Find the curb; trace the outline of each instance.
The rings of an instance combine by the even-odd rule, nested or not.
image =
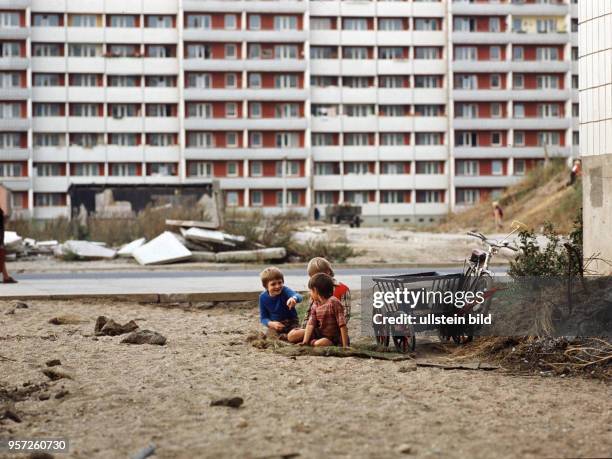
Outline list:
[[[103,299],[115,301],[122,301],[163,304],[174,303],[201,302],[226,302],[255,301],[259,298],[260,292],[210,292],[206,293],[187,293],[133,294],[56,294],[26,295],[14,295],[0,296],[0,301],[6,301],[17,300],[21,301],[44,300],[55,301],[81,299]]]

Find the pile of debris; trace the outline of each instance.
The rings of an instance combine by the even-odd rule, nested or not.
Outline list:
[[[166,226],[177,228],[178,232],[167,231],[147,243],[144,239],[139,239],[128,244],[119,250],[119,256],[126,257],[133,257],[138,263],[145,265],[173,263],[183,261],[212,262],[256,262],[280,260],[284,259],[287,254],[285,247],[272,248],[254,247],[247,242],[246,237],[229,234],[210,227],[210,223],[191,221],[166,220]]]
[[[5,231],[4,240],[4,244],[7,250],[7,257],[9,260],[13,260],[19,257],[25,257],[35,255],[48,255],[53,254],[55,249],[59,246],[59,242],[55,240],[45,241],[39,241],[29,238],[23,238],[13,231]]]

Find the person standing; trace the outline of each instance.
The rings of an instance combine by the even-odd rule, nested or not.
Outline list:
[[[4,210],[0,206],[0,269],[2,273],[3,283],[17,283],[17,281],[9,275],[6,266],[6,249],[4,244],[5,232],[4,222],[5,216]]]
[[[503,211],[498,201],[494,201],[493,204],[493,208],[495,223],[496,229],[502,229],[503,225]]]

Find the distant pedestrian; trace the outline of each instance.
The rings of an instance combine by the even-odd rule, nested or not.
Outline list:
[[[493,210],[495,222],[496,229],[502,229],[503,225],[503,210],[498,201],[494,201],[493,204]]]
[[[320,219],[320,212],[318,208],[316,206],[314,209],[314,219],[315,221],[319,221]]]
[[[581,161],[577,159],[573,163],[573,165],[570,172],[570,180],[568,186],[570,186],[574,184],[576,180],[576,178],[581,177],[582,174]]]
[[[6,249],[4,244],[5,232],[4,223],[5,215],[4,211],[0,206],[0,270],[2,274],[3,283],[17,283],[17,281],[11,277],[8,273],[6,266]]]

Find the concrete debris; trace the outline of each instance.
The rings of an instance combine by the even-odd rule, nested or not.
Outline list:
[[[154,444],[151,444],[137,452],[136,454],[132,456],[132,459],[145,459],[153,455],[155,455],[156,447]]]
[[[287,254],[285,247],[279,247],[277,248],[271,248],[252,250],[221,252],[216,254],[215,258],[217,262],[257,262],[266,261],[281,260],[285,258]]]
[[[245,238],[241,236],[236,236],[221,232],[221,231],[208,230],[200,228],[191,228],[185,231],[182,231],[184,237],[188,240],[198,242],[211,243],[231,247],[236,247],[236,245],[241,244],[245,242]]]
[[[140,247],[133,252],[133,256],[141,265],[164,264],[187,260],[192,257],[192,253],[170,232],[164,232],[161,235]]]
[[[79,259],[89,260],[98,259],[112,259],[116,257],[117,253],[116,251],[102,246],[98,243],[94,243],[87,241],[81,241],[69,240],[62,245],[61,252],[64,254],[74,254]]]
[[[49,367],[57,366],[61,365],[61,361],[58,359],[52,359],[45,362],[46,366]]]
[[[49,378],[50,380],[55,381],[62,379],[74,379],[70,374],[59,369],[51,368],[47,368],[42,370],[43,374]]]
[[[196,262],[216,262],[216,255],[218,255],[213,252],[205,251],[193,251],[192,254],[192,260]]]
[[[13,249],[21,245],[22,245],[23,240],[16,232],[12,231],[5,231],[4,238],[4,245],[7,249],[8,250]]]
[[[112,319],[108,319],[104,316],[100,316],[97,320],[95,326],[95,335],[100,336],[116,336],[124,334],[129,333],[139,328],[137,324],[132,320],[122,325],[116,322]]]
[[[219,227],[218,223],[211,222],[197,221],[172,220],[171,220],[166,220],[165,223],[168,226],[174,227],[191,228],[193,227],[196,228],[215,230]]]
[[[142,246],[146,243],[146,238],[141,238],[124,245],[117,253],[119,257],[132,257],[134,251]]]
[[[162,346],[166,344],[166,338],[162,335],[156,332],[149,330],[139,330],[131,333],[121,341],[121,343],[141,345],[142,344],[160,345]]]

